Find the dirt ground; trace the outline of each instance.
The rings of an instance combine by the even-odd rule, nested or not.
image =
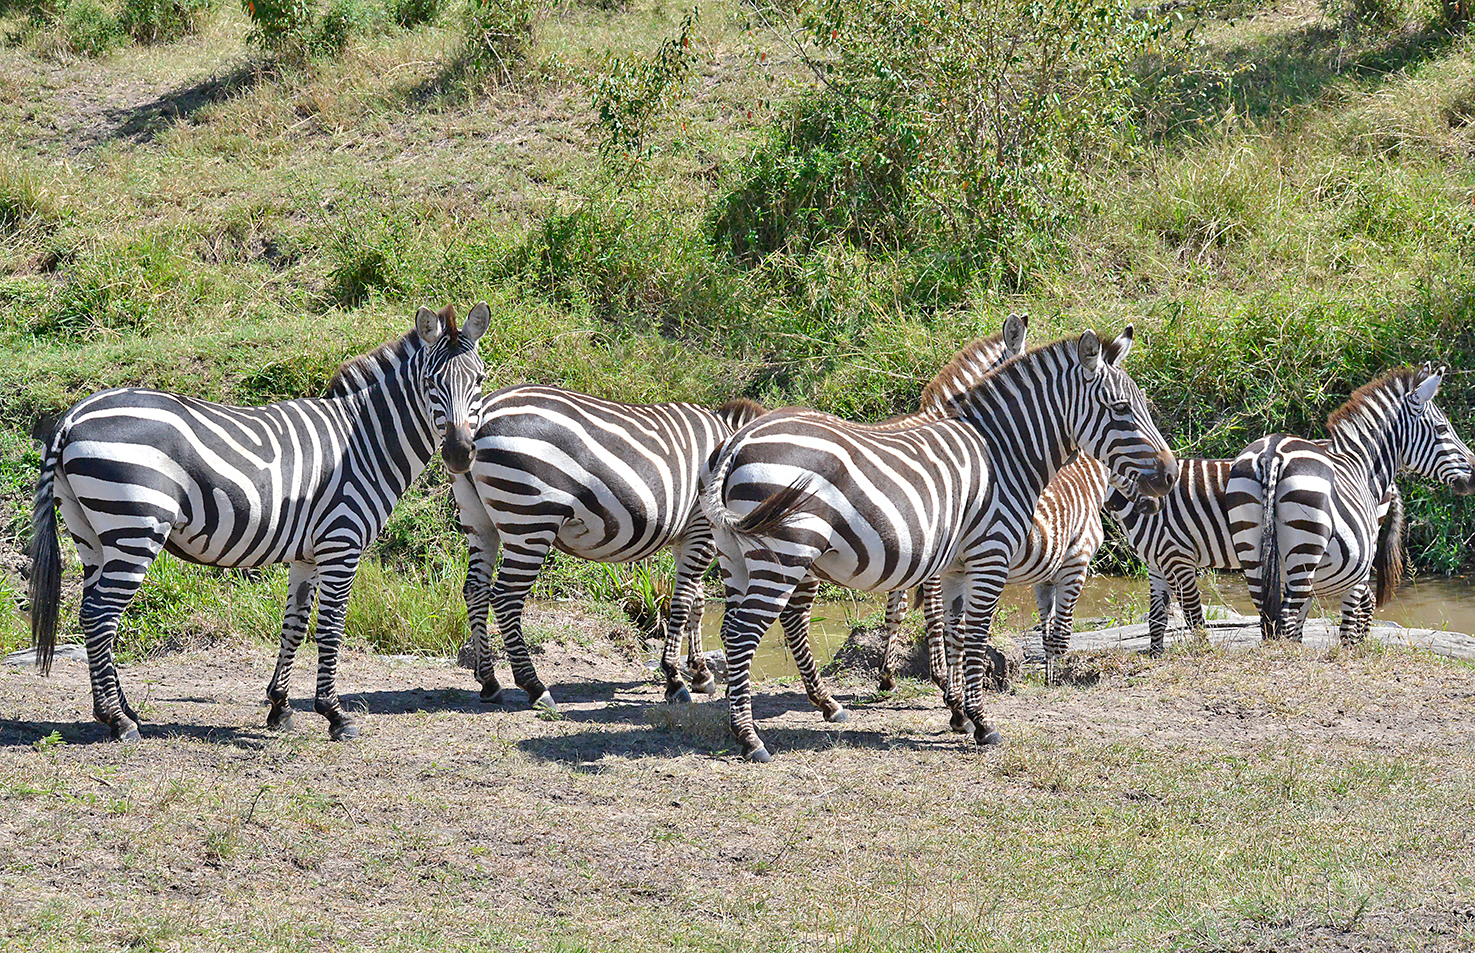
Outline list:
[[[952,733],[936,692],[910,681],[891,697],[875,696],[869,673],[841,672],[837,694],[853,712],[847,725],[826,725],[790,681],[760,683],[754,711],[775,763],[748,765],[731,748],[722,697],[672,710],[645,665],[597,645],[549,647],[536,659],[562,710],[556,719],[536,716],[513,688],[506,708],[482,708],[468,674],[448,661],[347,654],[339,687],[364,728],[357,743],[333,744],[311,706],[311,653],[297,671],[296,729],[279,735],[263,728],[272,654],[265,646],[222,645],[125,667],[125,685],[144,719],[144,741],[120,747],[93,721],[84,662],[59,660],[50,679],[16,666],[0,671],[0,949],[604,949],[892,948],[1475,949],[1475,836],[1467,807],[1475,782],[1475,691],[1471,666],[1416,653],[1333,654],[1270,646],[1253,653],[1179,652],[1160,662],[1113,654],[1079,663],[1095,685],[1048,689],[1030,679],[991,701],[1008,743],[980,752]]]

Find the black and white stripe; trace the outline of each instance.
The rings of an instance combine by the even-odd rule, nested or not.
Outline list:
[[[868,591],[905,589],[940,575],[943,602],[964,593],[963,667],[967,693],[961,705],[979,743],[997,743],[1001,736],[981,715],[983,672],[990,623],[1013,556],[1027,535],[1037,499],[1047,482],[1080,450],[1100,459],[1127,490],[1157,496],[1176,479],[1176,463],[1150,418],[1141,390],[1119,366],[1131,345],[1131,329],[1103,346],[1094,332],[1031,351],[1008,362],[958,397],[951,418],[899,430],[857,426],[810,412],[769,414],[738,432],[724,450],[701,502],[714,528],[726,593],[723,639],[727,655],[731,727],[750,759],[769,759],[752,723],[750,665],[758,640],[782,611],[790,646],[807,637],[807,612],[820,579]],[[817,676],[800,668],[808,690],[830,719],[844,711],[816,696]]]
[[[419,310],[414,331],[342,366],[326,398],[293,400],[257,408],[234,407],[146,389],[101,391],[77,403],[64,415],[43,456],[34,509],[35,542],[31,593],[33,634],[42,671],[49,671],[56,639],[61,570],[55,510],[57,503],[84,565],[80,622],[86,639],[95,715],[120,741],[138,738],[138,720],[119,683],[112,650],[119,619],[161,550],[207,566],[248,567],[290,562],[289,592],[277,668],[267,691],[272,704],[267,724],[285,727],[292,721],[287,692],[290,667],[317,597],[319,665],[315,709],[327,718],[335,741],[358,734],[336,693],[336,667],[348,595],[361,554],[381,529],[394,503],[440,447],[451,470],[469,467],[475,403],[485,373],[475,345],[490,319],[484,303],[476,305],[459,331],[451,311]]]
[[[1060,470],[1040,494],[1027,537],[1010,564],[1008,585],[1032,585],[1039,613],[1047,682],[1053,682],[1059,657],[1068,651],[1073,628],[1073,616],[1091,561],[1105,538],[1100,514],[1109,486],[1106,469],[1093,458],[1084,455]],[[888,636],[879,687],[884,691],[894,688],[894,680],[904,642],[902,624],[906,609],[905,593],[893,592],[888,597],[885,619]],[[958,678],[957,628],[955,622],[962,606],[943,607],[947,616],[949,680]],[[961,728],[961,720],[955,719],[954,728]]]
[[[712,410],[688,403],[633,405],[604,400],[555,387],[518,385],[485,397],[471,471],[453,482],[461,523],[468,540],[470,564],[464,591],[483,702],[498,703],[502,698],[486,636],[489,606],[495,611],[516,682],[534,704],[554,709],[552,696],[537,676],[520,629],[523,606],[551,549],[606,563],[636,561],[673,546],[677,572],[662,662],[668,700],[691,700],[676,664],[682,631],[689,628],[694,689],[711,693],[716,685],[700,653],[701,577],[711,563],[714,549],[710,527],[697,505],[700,482],[725,439],[764,410],[753,402],[739,399]],[[499,546],[502,552],[501,570],[495,570]]]
[[[1446,370],[1426,365],[1421,369],[1400,368],[1362,387],[1329,418],[1330,446],[1279,434],[1257,440],[1234,461],[1227,484],[1226,498],[1235,553],[1245,571],[1249,591],[1261,614],[1262,633],[1267,639],[1288,635],[1299,641],[1313,589],[1326,597],[1341,597],[1341,642],[1352,645],[1367,636],[1374,599],[1369,583],[1377,549],[1379,511],[1398,472],[1406,467],[1464,494],[1475,491],[1475,460],[1434,400]]]

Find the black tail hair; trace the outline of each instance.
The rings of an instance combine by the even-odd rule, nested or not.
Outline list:
[[[1375,604],[1380,607],[1390,598],[1401,584],[1404,571],[1404,557],[1403,540],[1405,524],[1403,498],[1395,483],[1390,489],[1389,508],[1379,530],[1377,545],[1373,566],[1378,576],[1375,591]]]
[[[32,637],[32,644],[37,650],[37,664],[43,674],[49,674],[54,657],[60,604],[60,590],[62,573],[54,495],[55,466],[59,458],[61,441],[59,430],[50,443],[43,457],[33,508],[32,568],[29,585]]]

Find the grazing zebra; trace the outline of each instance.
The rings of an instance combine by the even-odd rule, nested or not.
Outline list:
[[[1047,682],[1053,682],[1058,658],[1069,650],[1075,604],[1080,595],[1091,559],[1105,538],[1100,513],[1109,485],[1106,469],[1092,457],[1082,455],[1057,473],[1040,494],[1026,539],[1011,561],[1007,584],[1033,586],[1040,617]],[[902,622],[906,611],[905,592],[890,592],[884,616],[888,638],[882,662],[880,688],[884,691],[893,689],[903,640]],[[949,645],[948,659],[958,660],[957,646]],[[947,635],[956,636],[956,627],[948,624]]]
[[[896,429],[859,426],[809,412],[769,414],[736,433],[723,450],[701,499],[713,527],[726,594],[723,640],[727,655],[731,728],[752,761],[770,759],[752,722],[750,666],[758,641],[779,613],[792,649],[800,636],[807,642],[807,611],[820,579],[867,591],[906,589],[939,576],[943,599],[965,590],[963,667],[967,694],[961,706],[979,744],[999,743],[1001,734],[981,716],[982,685],[989,626],[1013,556],[1026,535],[1040,490],[1079,449],[1101,459],[1127,489],[1153,496],[1165,493],[1176,477],[1176,462],[1151,421],[1141,390],[1119,366],[1132,344],[1131,328],[1104,346],[1093,331],[1030,351],[1007,362],[954,399],[952,418]],[[812,700],[818,680],[801,668]],[[836,720],[844,709],[821,705],[827,719]]]
[[[1197,580],[1197,569],[1241,570],[1231,534],[1226,490],[1233,459],[1180,459],[1180,478],[1171,492],[1146,507],[1114,489],[1106,499],[1104,508],[1117,520],[1134,551],[1148,567],[1150,592],[1149,617],[1150,655],[1161,655],[1174,597],[1180,603],[1189,632],[1201,632],[1206,626]],[[1374,564],[1379,570],[1376,604],[1381,605],[1394,590],[1401,575],[1402,501],[1396,484],[1391,484],[1375,514],[1381,525]]]
[[[1299,641],[1313,587],[1325,596],[1341,596],[1340,640],[1349,646],[1364,639],[1368,631],[1374,597],[1369,587],[1380,506],[1400,469],[1409,468],[1464,495],[1475,491],[1475,459],[1433,400],[1447,370],[1426,365],[1419,369],[1401,367],[1363,386],[1328,418],[1329,446],[1278,434],[1254,442],[1233,462],[1226,495],[1234,550],[1245,571],[1250,595],[1260,611],[1263,638],[1287,635]]]
[[[699,483],[723,442],[736,430],[764,412],[757,403],[739,398],[712,411],[688,402],[630,406],[548,386],[512,386],[484,398],[471,470],[453,482],[462,528],[468,540],[470,563],[464,591],[482,702],[499,703],[502,698],[486,636],[489,606],[494,609],[517,684],[534,704],[554,711],[554,701],[534,670],[520,627],[524,603],[551,548],[600,563],[636,561],[672,546],[678,568],[662,659],[667,701],[690,701],[690,693],[676,666],[681,634],[690,621],[690,661],[696,691],[713,692],[716,684],[700,653],[700,614],[701,577],[713,560],[714,548],[710,527],[697,506]],[[500,571],[494,570],[499,546],[503,551]]]
[[[268,688],[271,727],[289,727],[288,680],[295,651],[303,638],[316,594],[319,661],[315,710],[328,719],[332,740],[354,738],[359,731],[336,696],[335,675],[349,591],[363,550],[376,537],[395,502],[430,459],[439,443],[448,469],[463,472],[471,463],[476,401],[485,372],[476,345],[489,323],[489,308],[480,302],[459,331],[452,310],[419,309],[413,331],[341,366],[325,398],[290,400],[263,407],[241,408],[145,389],[113,389],[84,398],[64,414],[43,456],[33,515],[32,629],[41,670],[48,673],[53,659],[59,608],[61,566],[54,504],[58,504],[85,568],[80,618],[86,641],[95,715],[119,741],[138,739],[138,718],[120,686],[112,649],[119,618],[161,550],[201,564],[239,568],[290,562],[287,603],[276,670]]]

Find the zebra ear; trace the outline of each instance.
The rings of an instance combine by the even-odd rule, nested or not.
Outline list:
[[[1078,356],[1083,370],[1087,378],[1095,378],[1102,366],[1102,350],[1100,341],[1094,330],[1087,329],[1080,337],[1078,343]]]
[[[1010,313],[1003,324],[1002,336],[1005,346],[1010,352],[1015,354],[1022,353],[1027,332],[1028,316],[1023,314]]]
[[[1429,368],[1426,364],[1426,374],[1417,386],[1414,392],[1414,400],[1420,406],[1426,405],[1437,393],[1442,380],[1444,368],[1435,369]]]
[[[489,327],[490,317],[489,305],[483,300],[477,304],[471,309],[461,330],[462,336],[474,343],[482,336]]]
[[[416,331],[423,344],[428,346],[438,340],[443,330],[441,318],[437,313],[426,307],[422,306],[418,310],[416,318]]]
[[[1113,366],[1121,366],[1132,345],[1134,329],[1132,325],[1128,325],[1114,340],[1106,344],[1104,350],[1105,362]]]

